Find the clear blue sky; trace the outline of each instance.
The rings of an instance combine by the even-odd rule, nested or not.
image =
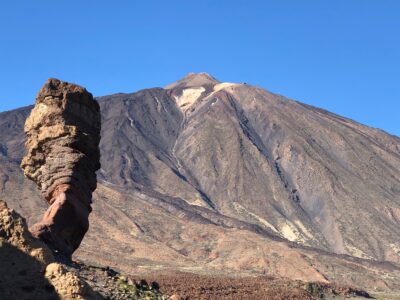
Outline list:
[[[163,86],[180,78],[190,72],[208,72],[223,81],[246,82],[264,87],[269,90],[334,112],[400,136],[400,0],[325,0],[259,1],[253,0],[147,1],[93,1],[89,0],[47,1],[16,0],[0,2],[0,112],[33,103],[36,93],[48,77],[55,77],[83,85],[96,96],[120,92],[131,92],[148,87]]]

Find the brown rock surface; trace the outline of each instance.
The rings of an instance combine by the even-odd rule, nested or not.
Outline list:
[[[51,251],[43,242],[34,238],[28,230],[25,220],[18,214],[14,211],[9,209],[4,201],[0,201],[0,299],[27,299],[31,300],[40,299],[102,299],[95,293],[94,293],[88,284],[73,272],[68,271],[66,266],[56,263]]]
[[[101,121],[99,106],[90,93],[81,87],[54,79],[49,79],[42,88],[37,96],[35,106],[25,124],[25,132],[28,138],[26,143],[27,153],[21,164],[26,176],[36,183],[50,206],[44,215],[41,221],[30,228],[33,235],[43,240],[56,250],[69,257],[79,246],[89,226],[88,218],[91,211],[91,205],[92,193],[96,188],[97,181],[95,172],[100,166],[99,162],[100,156],[99,148]]]

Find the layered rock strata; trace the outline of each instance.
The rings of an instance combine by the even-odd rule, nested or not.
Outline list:
[[[42,88],[37,96],[35,106],[26,121],[24,130],[27,136],[26,148],[27,152],[21,163],[25,176],[35,182],[50,206],[44,215],[41,221],[30,228],[33,235],[44,241],[54,249],[69,257],[78,248],[89,226],[88,218],[91,211],[92,193],[96,188],[97,181],[95,172],[100,168],[100,153],[99,149],[101,122],[99,104],[87,90],[79,86],[55,79],[49,79]]]

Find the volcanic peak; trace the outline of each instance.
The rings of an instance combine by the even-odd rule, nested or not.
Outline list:
[[[210,85],[214,85],[220,83],[217,79],[207,73],[203,72],[199,73],[190,73],[181,79],[173,83],[166,86],[165,85],[165,89],[173,89],[182,88],[197,87]]]

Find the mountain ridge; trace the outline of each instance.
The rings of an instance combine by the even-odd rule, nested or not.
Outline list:
[[[331,115],[345,119],[349,121],[357,123],[369,128],[380,131],[380,132],[391,136],[395,138],[400,139],[400,137],[393,133],[381,128],[369,125],[362,124],[361,122],[356,119],[349,117],[340,115],[340,114],[332,112],[328,109],[319,107],[315,105],[305,103],[300,100],[293,99],[287,98],[282,94],[274,92],[268,90],[262,86],[255,85],[251,85],[253,87],[268,91],[270,93],[283,98],[287,100],[296,102],[311,108],[319,110],[325,113],[331,114]],[[150,87],[131,92],[118,92],[105,95],[94,96],[95,100],[102,101],[106,98],[122,95],[127,95],[134,94],[140,91],[154,89]],[[194,73],[196,72],[189,72],[189,73],[176,82],[171,83],[159,88],[164,89],[169,89],[169,86],[173,86],[175,84],[191,75],[201,74],[205,74],[205,75],[210,77],[217,82],[226,84],[232,82],[222,82],[217,79],[208,73],[206,72]],[[34,107],[32,105],[27,105],[19,107],[2,111],[0,111],[0,114],[13,112],[21,110],[26,110]]]
[[[331,113],[246,84],[221,83],[202,75],[200,79],[189,75],[167,89],[159,88],[141,90],[135,93],[98,97],[103,115],[102,150],[102,168],[98,173],[100,184],[95,196],[91,229],[76,257],[124,268],[134,266],[145,271],[154,268],[174,268],[199,272],[220,272],[224,269],[233,270],[239,274],[272,274],[300,279],[341,280],[357,284],[374,282],[395,286],[394,282],[372,274],[370,270],[378,270],[395,278],[400,260],[399,230],[400,208],[399,170],[400,166],[400,139]],[[31,224],[38,217],[37,206],[44,208],[32,186],[24,180],[16,166],[23,153],[24,138],[21,125],[29,112],[27,108],[0,115],[0,148],[5,150],[0,156],[0,197],[10,199],[10,206],[20,209]],[[367,274],[348,269],[350,261]],[[328,257],[336,272],[323,265]],[[299,266],[309,271],[308,275],[301,271],[293,260],[300,260]],[[317,274],[310,268],[309,261],[317,265]],[[116,258],[109,257],[110,251],[118,253]],[[122,258],[128,263],[122,264],[117,261]],[[360,278],[351,279],[355,273]]]

